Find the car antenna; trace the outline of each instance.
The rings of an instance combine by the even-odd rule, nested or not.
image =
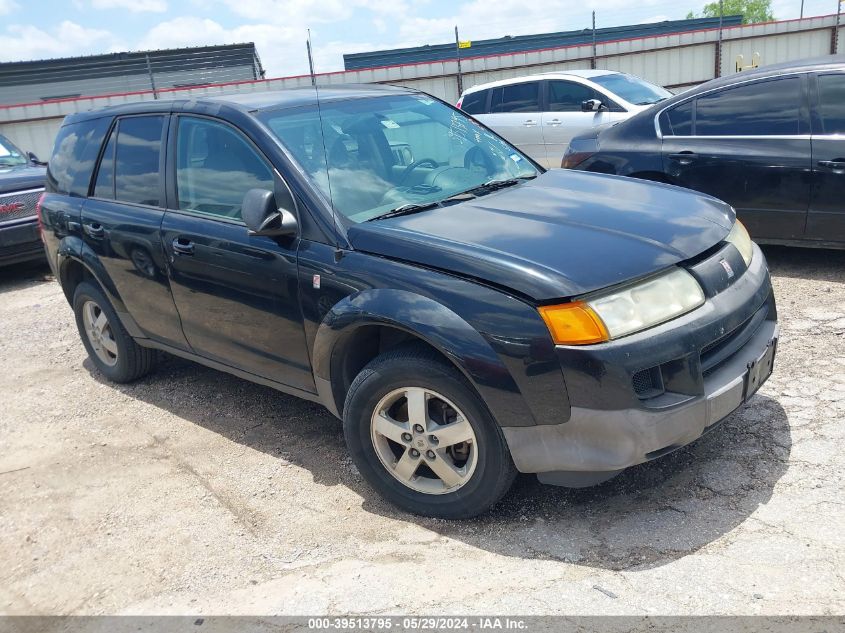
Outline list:
[[[337,213],[334,204],[330,179],[330,171],[328,161],[328,150],[326,146],[325,135],[325,130],[322,116],[318,85],[314,68],[312,53],[311,33],[309,28],[307,31],[307,38],[306,42],[311,82],[315,92],[315,98],[320,126],[320,137],[323,151],[330,205],[331,205],[333,226],[335,233],[335,251],[334,256],[335,262],[339,262],[343,255],[343,251],[340,247],[340,232],[337,220]]]

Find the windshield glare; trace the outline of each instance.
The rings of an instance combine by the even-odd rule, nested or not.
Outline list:
[[[460,112],[424,95],[396,95],[383,97],[322,102],[320,114],[315,106],[263,112],[259,116],[289,151],[315,184],[331,201],[336,210],[354,222],[362,222],[408,204],[425,204],[439,201],[491,181],[535,176],[538,172],[522,153]]]
[[[652,84],[632,75],[614,73],[591,77],[592,81],[630,103],[637,105],[648,105],[660,102],[672,96],[672,93],[659,86]]]
[[[4,137],[0,135],[0,167],[12,166],[26,164],[28,160],[19,149]]]

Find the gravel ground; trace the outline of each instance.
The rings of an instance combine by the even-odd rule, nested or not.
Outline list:
[[[660,460],[634,468],[596,488],[576,491],[543,486],[527,475],[491,514],[469,522],[450,522],[412,517],[387,506],[365,485],[345,453],[340,424],[322,408],[182,360],[166,358],[156,374],[130,387],[107,384],[87,360],[65,299],[43,266],[0,269],[0,394],[0,614],[224,614],[482,613],[511,614],[840,614],[845,612],[845,424],[845,252],[768,248],[783,329],[774,375],[748,405],[703,439]]]

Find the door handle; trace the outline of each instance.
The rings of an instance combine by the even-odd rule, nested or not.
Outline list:
[[[83,229],[86,234],[93,238],[100,238],[104,237],[105,233],[105,229],[101,224],[97,223],[83,223]]]
[[[690,165],[697,159],[697,155],[693,152],[689,151],[684,151],[682,152],[669,154],[668,158],[677,162],[681,165]]]
[[[560,126],[563,122],[559,119],[552,119],[547,122],[547,125],[552,126]]]
[[[837,159],[835,160],[826,160],[818,161],[818,165],[822,167],[826,167],[834,171],[845,171],[845,159]]]
[[[174,254],[185,255],[194,255],[194,244],[190,239],[179,237],[173,240],[172,243]]]
[[[526,127],[532,127],[537,125],[537,121],[530,119],[529,120],[525,120],[522,125]]]

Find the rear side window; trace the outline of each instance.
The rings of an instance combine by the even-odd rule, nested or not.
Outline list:
[[[540,108],[539,103],[539,82],[526,82],[502,86],[491,90],[491,105],[490,109],[491,113],[522,112],[539,112]]]
[[[162,138],[165,116],[140,116],[121,119],[118,127],[114,161],[115,199],[124,202],[153,206],[161,206],[161,180],[160,175]]]
[[[549,81],[548,86],[548,110],[554,112],[580,112],[582,107],[582,102],[598,97],[593,89],[578,83],[567,81]]]
[[[818,76],[819,113],[822,134],[845,134],[845,74]]]
[[[692,117],[694,100],[690,100],[666,111],[663,115],[661,122],[661,128],[664,134],[670,136],[687,136],[692,135]]]
[[[207,119],[183,116],[178,118],[176,164],[176,174],[179,209],[207,215],[241,220],[241,207],[244,196],[251,189],[274,190],[274,179],[272,169],[266,161],[239,132],[227,125]]]
[[[87,196],[98,152],[110,123],[110,118],[102,118],[65,125],[59,130],[47,171],[47,190],[67,195],[83,197]]]
[[[695,122],[695,136],[777,135],[794,135],[799,133],[799,117],[801,94],[800,79],[795,76],[781,79],[758,82],[727,89],[697,98]]]
[[[468,114],[483,114],[486,110],[488,90],[481,90],[465,95],[465,96],[461,103],[461,109]]]

